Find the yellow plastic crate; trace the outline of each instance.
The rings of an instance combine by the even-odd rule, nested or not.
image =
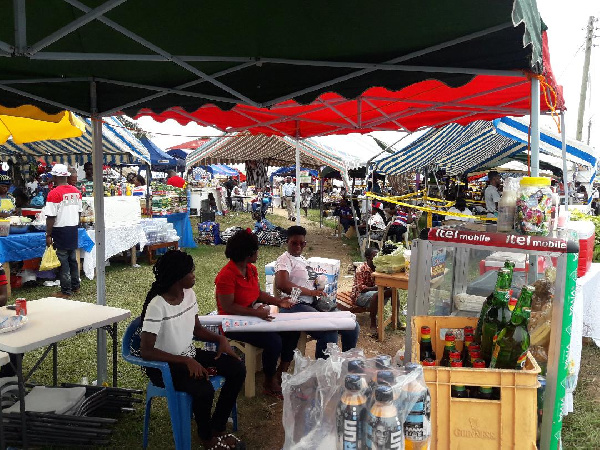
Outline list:
[[[431,449],[475,449],[479,450],[496,449],[536,449],[537,415],[537,395],[539,366],[529,353],[523,370],[484,369],[436,367],[424,367],[424,376],[431,395],[431,416],[432,432]],[[420,351],[419,347],[421,326],[430,326],[432,344],[439,362],[443,354],[444,344],[443,337],[447,329],[455,330],[457,349],[462,351],[462,329],[466,326],[476,326],[477,319],[463,317],[417,316],[412,318],[412,361],[420,361]],[[472,398],[452,398],[451,393],[451,385],[480,386],[500,387],[500,400],[487,400]]]

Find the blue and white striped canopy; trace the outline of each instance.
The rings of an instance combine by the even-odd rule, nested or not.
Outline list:
[[[524,131],[520,128],[510,134],[508,124],[516,126],[524,123],[510,118],[503,118],[493,122],[477,121],[465,126],[453,124],[437,129],[432,129],[406,147],[387,157],[376,162],[375,169],[386,174],[397,174],[417,171],[425,168],[434,170],[445,169],[448,174],[453,175],[495,167],[511,159],[517,154],[527,150],[527,124]],[[593,149],[581,143],[568,140],[567,151],[567,160],[573,163],[594,167],[597,159]],[[561,158],[558,165],[562,170],[562,154],[560,137],[544,130],[541,134],[540,154]],[[551,165],[554,158],[548,158]]]
[[[42,160],[48,164],[56,162],[72,165],[76,163],[81,164],[92,160],[92,133],[91,120],[86,118],[86,129],[82,137],[57,140],[40,141],[24,144],[16,144],[9,140],[5,144],[0,146],[0,160],[6,160],[10,159]],[[102,127],[102,140],[104,159],[104,164],[115,165],[140,163],[144,162],[149,164],[150,160],[149,152],[137,138],[114,117],[104,117]]]

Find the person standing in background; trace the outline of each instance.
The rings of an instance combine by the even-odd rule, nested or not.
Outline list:
[[[304,210],[306,218],[308,214],[308,209],[310,206],[311,201],[313,196],[313,193],[311,187],[307,184],[309,183],[304,183],[302,188],[301,189],[301,206]]]
[[[178,176],[176,172],[172,169],[167,172],[167,185],[169,185],[180,188],[184,189],[186,186],[186,182],[182,177]]]
[[[93,164],[90,162],[85,162],[84,167],[85,177],[79,182],[77,187],[81,192],[83,196],[89,197],[93,196],[93,188],[94,190],[93,181]]]
[[[286,182],[282,186],[282,195],[285,201],[286,206],[288,215],[288,220],[296,221],[294,214],[294,198],[296,186],[292,182],[292,180],[290,176],[286,177]]]
[[[77,187],[77,172],[74,168],[70,168],[72,169],[69,169],[69,174],[70,174],[67,180],[68,184],[72,186]]]
[[[67,178],[70,174],[67,167],[62,164],[56,164],[51,171],[56,187],[49,192],[44,210],[46,217],[46,247],[54,245],[60,264],[60,279],[61,291],[54,295],[61,298],[68,298],[74,293],[78,293],[80,286],[79,268],[76,253],[78,246],[78,227],[82,210],[82,196],[80,191],[67,183]]]
[[[498,189],[501,185],[501,177],[497,171],[490,171],[488,174],[488,185],[484,192],[484,197],[486,208],[488,213],[488,217],[495,217],[498,209],[498,203],[500,199],[499,189]]]

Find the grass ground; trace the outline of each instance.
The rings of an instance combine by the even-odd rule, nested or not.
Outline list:
[[[563,436],[566,448],[600,448],[600,415],[596,412],[600,395],[599,381],[600,349],[587,345],[584,349],[581,376],[575,400],[575,413],[565,420]],[[239,435],[248,445],[248,449],[278,449],[283,445],[282,404],[260,395],[248,400],[241,394],[238,401],[240,430]],[[107,304],[131,310],[133,318],[139,315],[144,298],[153,278],[150,266],[142,259],[140,268],[133,268],[123,263],[113,262],[107,269]],[[58,345],[59,361],[59,382],[78,382],[84,377],[96,380],[96,344],[95,333],[83,333]],[[309,211],[309,220],[302,223],[309,229],[307,254],[342,259],[342,278],[339,289],[347,290],[351,284],[351,277],[343,278],[346,265],[361,258],[355,242],[344,238],[334,238],[326,220],[323,228],[318,227],[318,211]],[[200,246],[189,251],[196,263],[196,293],[201,313],[207,313],[215,309],[213,278],[225,263],[224,246]],[[121,414],[112,439],[112,448],[140,448],[143,425],[143,408],[141,404],[133,412]],[[173,448],[171,427],[166,404],[161,398],[153,402],[150,430],[150,448]],[[370,338],[362,330],[359,345],[368,356],[380,353],[394,354],[403,343],[403,332],[387,330],[385,342],[379,343]],[[118,379],[121,387],[145,389],[147,379],[138,368],[121,361],[119,350]],[[218,219],[222,229],[232,226],[252,227],[251,215],[244,213],[234,213]],[[260,279],[264,281],[264,265],[279,256],[284,249],[273,247],[261,247],[257,264]],[[19,289],[12,295],[32,299],[53,295],[57,288],[40,287]],[[82,301],[95,302],[95,282],[83,279],[81,292],[73,299]],[[51,384],[51,359],[44,362],[34,376],[34,383]],[[282,210],[268,218],[276,224],[287,228],[291,223],[281,216]],[[25,369],[30,368],[42,353],[38,351],[25,355]],[[363,330],[368,330],[368,317],[360,314],[359,321]],[[121,339],[128,322],[119,323],[119,339]],[[405,303],[406,295],[402,292],[401,301]],[[257,373],[257,385],[262,381]],[[193,445],[200,446],[196,439]],[[109,374],[111,357],[109,353]]]

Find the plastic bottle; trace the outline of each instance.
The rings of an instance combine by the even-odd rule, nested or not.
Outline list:
[[[513,230],[514,226],[514,219],[516,207],[518,185],[517,184],[517,179],[513,178],[507,178],[504,182],[503,194],[498,203],[497,232],[509,232]]]
[[[345,391],[342,395],[338,409],[338,415],[337,419],[338,429],[337,450],[343,450],[358,449],[362,447],[363,439],[363,429],[366,413],[366,398],[362,391],[362,378],[358,375],[347,375],[345,379]]]
[[[393,403],[393,392],[390,386],[382,385],[375,388],[375,403],[370,409],[368,416],[366,431],[366,449],[389,450],[402,448],[403,438],[403,425],[398,418],[397,410]]]
[[[431,437],[431,399],[429,390],[426,385],[417,379],[406,384],[404,389],[407,394],[406,399],[415,398],[414,404],[406,418],[403,425],[405,449],[410,450],[414,449],[425,450],[429,449],[429,444]]]

